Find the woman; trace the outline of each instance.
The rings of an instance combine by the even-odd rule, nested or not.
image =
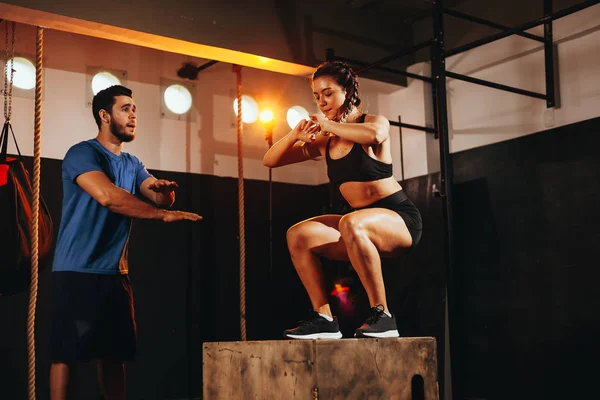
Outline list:
[[[331,182],[338,185],[341,194],[355,211],[342,215],[322,215],[301,222],[288,229],[287,241],[292,260],[298,274],[309,295],[314,311],[310,319],[301,323],[298,327],[284,331],[285,337],[299,339],[342,338],[337,319],[332,316],[325,287],[320,257],[336,260],[350,261],[365,288],[373,312],[363,325],[356,330],[355,337],[399,337],[395,319],[388,309],[381,267],[381,257],[398,257],[416,246],[421,236],[422,224],[419,211],[407,197],[393,176],[389,134],[389,122],[384,116],[363,114],[358,108],[361,102],[357,77],[347,64],[339,62],[327,62],[318,67],[312,77],[313,94],[322,113],[311,115],[309,120],[303,120],[287,135],[272,146],[263,158],[264,165],[272,168],[304,161],[321,156],[325,157]]]

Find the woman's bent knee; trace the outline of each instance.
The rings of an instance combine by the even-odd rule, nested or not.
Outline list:
[[[362,219],[352,214],[347,214],[340,220],[339,224],[339,228],[342,238],[347,242],[352,239],[365,234],[365,227]]]
[[[308,237],[307,230],[305,226],[301,223],[293,226],[289,228],[286,234],[286,238],[288,246],[291,252],[293,250],[306,249],[308,246]]]

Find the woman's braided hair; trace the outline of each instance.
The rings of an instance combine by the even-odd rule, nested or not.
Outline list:
[[[328,76],[334,79],[346,92],[346,99],[342,107],[342,113],[338,122],[346,122],[347,118],[354,109],[361,104],[361,100],[359,96],[359,85],[357,77],[355,73],[347,63],[339,61],[329,61],[323,63],[317,67],[316,71],[312,74],[312,81],[319,77]]]

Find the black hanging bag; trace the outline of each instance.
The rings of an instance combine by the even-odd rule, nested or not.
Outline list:
[[[32,185],[29,174],[23,164],[22,159],[11,124],[8,120],[4,125],[0,137],[0,296],[11,295],[24,291],[30,283],[31,255],[32,238],[31,233],[31,225],[33,198]],[[38,246],[39,258],[39,266],[40,272],[50,253],[53,240],[53,227],[50,214],[44,201],[40,195],[40,205],[38,230],[39,234]],[[18,156],[13,157],[7,156],[7,149],[9,138],[9,129],[17,149]]]

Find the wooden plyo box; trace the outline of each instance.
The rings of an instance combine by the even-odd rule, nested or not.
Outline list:
[[[203,400],[235,400],[242,399],[265,400],[277,399],[290,400],[342,400],[361,399],[408,400],[415,399],[438,400],[436,340],[432,337],[414,338],[311,340],[250,341],[242,342],[208,342],[203,344]]]

